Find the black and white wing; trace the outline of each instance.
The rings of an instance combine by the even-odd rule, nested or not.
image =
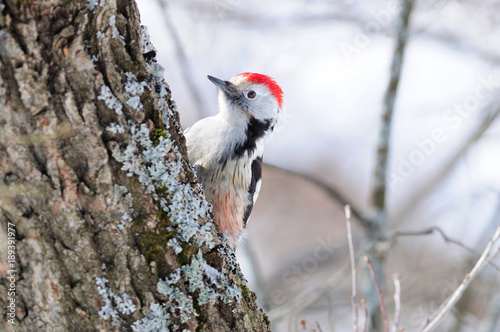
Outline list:
[[[246,208],[243,220],[245,228],[253,207],[259,194],[262,180],[262,157],[258,157],[252,162],[251,169],[251,178],[250,185],[248,191],[249,202]]]

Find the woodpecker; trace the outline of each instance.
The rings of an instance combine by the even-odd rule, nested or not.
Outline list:
[[[215,221],[228,239],[228,244],[235,249],[249,218],[251,211],[260,191],[262,174],[262,160],[265,140],[274,129],[283,101],[283,92],[275,80],[266,75],[246,72],[234,76],[228,82],[209,75],[208,78],[218,89],[219,114],[202,119],[185,131],[189,160],[194,167],[203,186],[208,201],[212,204]]]

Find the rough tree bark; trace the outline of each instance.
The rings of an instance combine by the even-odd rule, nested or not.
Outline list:
[[[0,7],[0,230],[1,251],[0,268],[0,301],[1,325],[12,331],[90,331],[101,330],[168,331],[269,331],[269,321],[256,304],[254,294],[248,291],[233,254],[219,237],[213,225],[208,204],[187,161],[185,143],[178,120],[178,114],[147,34],[139,25],[139,15],[135,2],[126,0],[2,0]]]

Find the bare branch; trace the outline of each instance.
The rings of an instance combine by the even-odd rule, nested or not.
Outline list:
[[[292,313],[289,320],[289,330],[292,332],[298,332],[297,327],[296,320],[297,322],[297,317],[295,313]],[[305,320],[304,323],[305,325]],[[302,324],[302,321],[301,322]]]
[[[332,186],[321,180],[311,175],[297,171],[283,168],[279,166],[267,163],[264,163],[265,166],[274,169],[274,170],[298,177],[316,186],[326,193],[330,198],[342,206],[349,205],[353,216],[360,222],[363,227],[369,227],[370,222],[368,218],[364,216],[360,209],[354,207],[345,197],[341,192]]]
[[[413,2],[412,0],[402,0],[402,7],[400,15],[400,22],[390,70],[390,77],[384,98],[381,128],[377,151],[376,163],[374,172],[372,192],[371,196],[372,204],[377,222],[379,217],[385,216],[385,206],[387,178],[388,155],[389,155],[393,113],[401,75],[405,50],[409,33],[409,23]],[[382,225],[374,225],[378,228]]]
[[[384,301],[383,294],[378,281],[376,277],[372,262],[368,256],[364,256],[364,259],[368,266],[371,275],[376,287],[381,307],[381,311],[383,316],[385,331],[389,332],[389,324],[388,319],[387,312]]]
[[[441,235],[444,241],[448,243],[452,243],[462,248],[477,257],[481,257],[481,253],[469,247],[460,241],[449,237],[445,233],[441,228],[436,226],[432,226],[423,230],[415,231],[395,231],[391,232],[390,239],[393,239],[397,237],[404,236],[419,236],[432,234],[436,232]],[[500,267],[493,263],[490,264],[497,270],[500,271]]]
[[[471,271],[466,275],[464,279],[460,285],[451,296],[445,303],[437,314],[433,316],[434,318],[424,327],[423,332],[429,332],[433,330],[440,324],[442,320],[446,315],[454,306],[461,297],[472,281],[476,278],[479,273],[490,261],[500,250],[500,248],[493,249],[494,244],[499,240],[500,236],[500,224],[495,233],[488,243],[483,253],[478,261]]]
[[[363,327],[362,332],[366,332],[368,319],[368,310],[367,308],[365,299],[361,299],[361,304],[363,308],[364,312],[364,318],[365,318]]]
[[[401,307],[400,295],[401,291],[400,282],[400,278],[399,274],[394,274],[393,277],[392,275],[395,288],[394,297],[395,306],[395,310],[394,319],[392,327],[392,332],[398,332],[399,320],[400,319]]]
[[[195,105],[198,113],[199,119],[208,114],[208,113],[202,100],[202,98],[196,85],[195,80],[191,71],[191,67],[189,63],[188,57],[186,56],[182,42],[170,18],[165,0],[157,0],[158,4],[162,10],[165,25],[171,37],[174,44],[176,54],[181,70],[182,74]]]
[[[353,328],[354,332],[358,332],[358,315],[357,292],[357,286],[356,267],[356,263],[353,246],[351,226],[351,222],[350,217],[351,219],[350,205],[345,205],[345,211],[348,241],[350,257],[351,268],[352,286],[352,294],[351,301],[352,305],[353,323]]]
[[[467,251],[475,255],[480,256],[480,253],[471,248],[470,248],[461,242],[452,238],[448,237],[445,233],[441,228],[436,226],[432,226],[423,230],[411,231],[393,231],[390,236],[391,239],[402,236],[415,236],[428,235],[432,234],[436,232],[440,234],[444,241],[455,244],[461,247]]]
[[[384,97],[380,130],[371,190],[371,206],[372,214],[367,228],[369,241],[375,243],[379,241],[385,241],[387,238],[387,220],[386,201],[388,157],[389,159],[392,124],[394,110],[404,59],[405,52],[409,31],[410,16],[413,6],[413,0],[401,0],[401,8],[397,30],[397,35],[391,63],[389,80]],[[370,309],[370,320],[373,324],[373,329],[377,330],[381,328],[380,318],[378,315],[378,306],[373,285],[368,282],[369,288],[366,292],[368,305]],[[384,263],[386,252],[373,252],[377,246],[373,246],[371,252],[376,269],[372,269],[375,277],[383,281]],[[388,325],[384,320],[384,324]]]

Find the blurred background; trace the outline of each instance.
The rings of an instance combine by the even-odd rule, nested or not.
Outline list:
[[[284,113],[274,135],[267,144],[264,161],[278,167],[265,166],[261,192],[249,223],[248,233],[237,253],[250,288],[257,293],[260,304],[271,319],[273,331],[352,331],[351,274],[343,203],[348,202],[363,215],[370,215],[370,201],[385,92],[388,85],[400,10],[399,1],[313,0],[137,0],[143,24],[147,26],[180,113],[184,129],[201,118],[217,113],[217,93],[207,74],[226,79],[248,70],[273,76],[285,92]],[[401,283],[401,311],[400,326],[415,332],[454,291],[479,258],[500,221],[500,4],[499,0],[416,0],[411,15],[410,30],[394,112],[389,156],[387,198],[388,234],[383,285],[389,319],[393,320],[394,308],[392,274],[399,273]],[[440,326],[438,331],[500,331],[500,259],[486,267]],[[354,253],[360,257],[367,241],[367,230],[353,217]],[[361,258],[356,265],[360,279],[367,266]],[[365,316],[360,308],[360,326]]]

